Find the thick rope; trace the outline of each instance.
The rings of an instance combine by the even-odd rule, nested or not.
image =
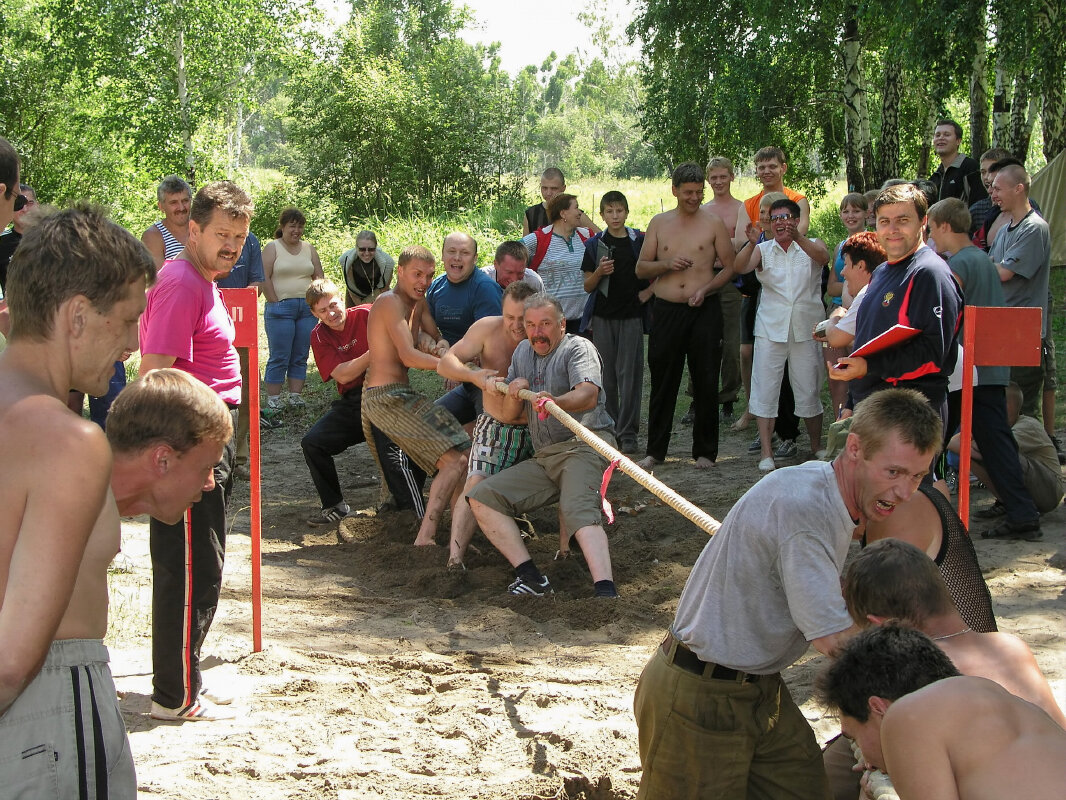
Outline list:
[[[619,469],[657,496],[673,509],[691,521],[710,535],[714,534],[722,524],[647,472],[626,456],[609,445],[582,425],[550,399],[544,404],[544,409],[609,462],[617,463]],[[541,398],[533,392],[524,389],[519,391],[519,398],[535,403]],[[507,393],[508,384],[497,381],[494,387],[501,393]]]
[[[867,788],[865,794],[876,800],[900,800],[895,790],[888,775],[876,769],[867,770]],[[858,763],[866,763],[858,744],[852,740],[851,747]]]

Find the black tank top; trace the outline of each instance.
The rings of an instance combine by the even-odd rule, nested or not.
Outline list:
[[[990,593],[983,578],[974,546],[959,517],[947,498],[935,488],[920,485],[919,489],[933,504],[941,518],[942,538],[941,548],[934,559],[961,616],[970,628],[977,632],[994,632],[998,630],[992,606]]]

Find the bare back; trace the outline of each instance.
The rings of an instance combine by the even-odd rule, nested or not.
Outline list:
[[[108,485],[111,471],[110,449],[100,428],[70,412],[51,387],[11,362],[11,358],[0,357],[0,439],[8,456],[0,462],[0,641],[4,641],[5,659],[22,684],[38,670],[53,639],[102,638],[106,632],[108,600],[106,580],[107,567],[119,549],[119,517]],[[0,685],[0,713],[14,700],[22,686]]]
[[[368,319],[368,337],[370,362],[365,383],[367,388],[396,383],[409,383],[408,369],[399,355],[405,336],[407,346],[413,347],[416,340],[411,321],[415,303],[406,301],[394,291],[387,291],[374,301]]]
[[[962,674],[992,680],[1013,694],[1041,708],[1062,727],[1066,728],[1066,718],[1058,706],[1048,683],[1038,666],[1032,653],[1027,645],[1015,635],[1006,633],[971,633],[942,639],[936,642]]]
[[[688,260],[692,264],[682,269],[671,269],[659,275],[653,286],[654,296],[670,302],[687,303],[696,291],[706,286],[713,278],[713,266],[720,250],[731,249],[729,236],[720,218],[701,207],[695,214],[683,214],[676,209],[656,215],[651,221],[640,256],[640,261],[673,261],[680,258]]]
[[[1061,796],[1066,780],[1066,734],[1043,711],[1010,695],[1002,687],[981,678],[956,677],[937,682],[899,700],[887,710],[881,730],[883,748],[888,770],[900,798],[979,800],[1000,800],[1007,797],[1038,798]]]

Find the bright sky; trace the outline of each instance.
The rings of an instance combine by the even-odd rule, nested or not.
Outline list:
[[[589,4],[607,10],[621,32],[632,18],[635,0],[536,0],[528,4],[505,0],[452,0],[456,5],[465,4],[472,10],[477,21],[463,36],[467,41],[486,43],[497,41],[501,44],[500,53],[502,68],[513,74],[528,64],[540,65],[553,49],[560,58],[580,48],[587,52],[591,51],[591,31],[576,18]],[[347,0],[314,0],[334,23],[344,22],[351,10]],[[634,48],[628,55],[632,58],[638,57]]]
[[[578,15],[591,4],[588,0],[536,0],[532,3],[519,3],[502,0],[455,0],[470,7],[482,25],[483,30],[468,30],[464,37],[469,41],[486,43],[497,41],[501,43],[500,53],[502,67],[512,74],[528,64],[540,65],[552,50],[561,57],[580,48],[588,52],[592,49],[591,31],[578,20]],[[631,19],[634,0],[600,0],[594,5],[606,9],[622,30]]]

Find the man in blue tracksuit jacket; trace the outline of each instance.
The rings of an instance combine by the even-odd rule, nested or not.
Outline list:
[[[850,381],[851,407],[875,391],[890,387],[910,388],[921,392],[944,418],[949,376],[955,367],[962,306],[962,294],[947,265],[921,238],[926,225],[927,202],[921,191],[909,184],[901,184],[882,191],[874,203],[877,236],[886,250],[887,260],[875,272],[857,316],[855,342],[856,349],[898,324],[918,329],[919,333],[911,338],[862,358],[842,358],[830,377]]]

